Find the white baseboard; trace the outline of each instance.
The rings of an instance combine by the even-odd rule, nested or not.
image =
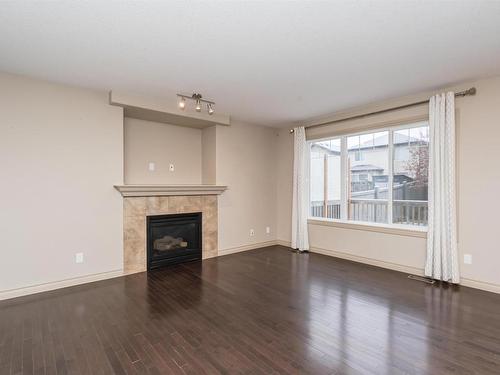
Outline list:
[[[424,276],[424,272],[423,268],[419,268],[393,263],[355,255],[344,252],[315,247],[311,247],[310,251],[316,253],[348,260],[356,262],[393,270],[401,272],[420,276]],[[461,285],[467,287],[478,289],[486,291],[500,294],[500,285],[491,283],[484,282],[466,278],[461,278]],[[290,247],[290,241],[277,240],[278,244],[283,246]]]
[[[123,276],[124,274],[123,270],[116,270],[107,272],[89,275],[58,281],[41,284],[20,288],[3,291],[0,291],[0,300],[4,300],[28,295],[77,285]]]
[[[325,249],[316,247],[311,247],[310,250],[312,252],[335,257],[361,263],[402,272],[416,275],[423,276],[423,269],[405,265],[369,258],[329,249]]]
[[[500,294],[500,285],[470,279],[466,278],[461,278],[461,285],[472,288],[479,289],[486,291]]]
[[[275,240],[272,240],[268,241],[256,243],[230,248],[218,250],[218,256],[222,256],[240,252],[251,250],[264,247],[277,245],[279,241]]]
[[[275,242],[277,242],[277,245],[288,247],[291,247],[291,243],[290,241],[282,240],[279,239]]]

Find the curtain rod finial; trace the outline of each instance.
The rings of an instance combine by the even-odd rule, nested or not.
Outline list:
[[[290,131],[290,133],[294,133],[294,129],[290,129],[289,133]]]
[[[470,88],[461,92],[457,93],[456,96],[463,97],[468,96],[472,96],[476,95],[477,91],[478,90],[474,87]]]

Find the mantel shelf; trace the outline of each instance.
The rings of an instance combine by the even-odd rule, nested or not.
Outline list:
[[[221,195],[227,188],[227,186],[217,185],[194,184],[192,185],[172,185],[150,184],[145,185],[131,184],[127,184],[125,185],[114,185],[115,189],[121,193],[123,197],[136,197],[159,196],[171,196],[194,195]]]

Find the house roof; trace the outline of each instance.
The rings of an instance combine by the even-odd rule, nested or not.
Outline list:
[[[353,172],[370,171],[382,171],[385,169],[374,165],[368,164],[365,165],[358,165],[351,167],[351,171]]]
[[[384,132],[383,134],[368,141],[364,142],[358,147],[357,146],[349,148],[348,151],[350,151],[374,148],[383,147],[387,147],[389,140],[389,132]],[[420,143],[427,143],[425,140],[409,136],[396,132],[394,134],[394,145],[400,145]]]

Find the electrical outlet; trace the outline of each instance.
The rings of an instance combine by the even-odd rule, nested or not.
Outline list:
[[[149,162],[148,167],[149,171],[155,171],[155,163],[153,162]]]
[[[271,232],[271,230],[269,226],[267,226],[266,229],[266,234],[270,234]]]
[[[252,238],[255,234],[255,233],[254,229],[250,229],[250,232],[249,233]]]
[[[170,172],[174,172],[175,170],[175,168],[174,164],[171,163],[169,166],[169,170]]]
[[[464,264],[472,264],[472,255],[470,254],[464,254]]]
[[[76,253],[75,256],[75,263],[83,263],[84,259],[84,255],[81,251],[80,253]]]

